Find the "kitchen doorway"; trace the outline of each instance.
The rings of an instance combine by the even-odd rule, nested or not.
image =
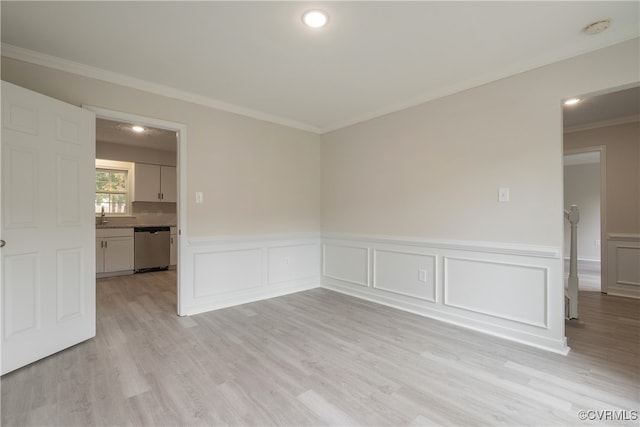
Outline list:
[[[182,314],[180,296],[181,277],[180,261],[184,246],[184,237],[186,233],[186,218],[184,214],[186,210],[186,125],[147,117],[90,106],[82,107],[94,112],[101,126],[125,126],[130,127],[136,125],[148,130],[152,130],[158,135],[163,137],[164,150],[153,150],[155,158],[143,163],[167,164],[163,167],[171,170],[170,159],[165,158],[170,155],[161,153],[166,150],[171,139],[166,136],[175,135],[174,143],[175,151],[175,171],[168,171],[173,172],[176,194],[158,191],[158,201],[144,200],[133,204],[132,209],[136,209],[136,204],[143,205],[138,212],[150,213],[150,206],[153,206],[153,215],[171,217],[171,203],[174,207],[175,226],[172,230],[172,256],[175,261],[175,271],[171,275],[176,277],[176,311],[178,315]],[[96,157],[104,156],[108,152],[110,157],[114,156],[114,149],[107,144],[96,150]],[[114,222],[118,221],[118,217],[113,217]],[[113,204],[114,209],[118,209],[117,204]],[[156,222],[160,219],[154,218]]]
[[[564,206],[566,210],[572,205],[577,205],[580,213],[580,220],[577,231],[577,262],[580,291],[592,291],[601,292],[603,283],[606,287],[606,282],[602,280],[601,273],[602,247],[603,235],[602,216],[604,211],[603,196],[604,187],[602,183],[605,175],[605,164],[602,160],[606,152],[604,146],[595,149],[573,150],[566,151],[564,157]],[[565,277],[569,274],[570,226],[569,221],[564,222],[564,257]]]

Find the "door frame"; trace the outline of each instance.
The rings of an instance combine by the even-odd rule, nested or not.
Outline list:
[[[182,263],[182,257],[185,252],[187,231],[186,216],[186,184],[187,180],[186,176],[187,154],[187,127],[185,124],[118,111],[87,105],[82,105],[82,107],[95,113],[97,118],[134,124],[174,131],[177,133],[177,192],[177,208],[178,243],[177,264],[176,311],[178,316],[183,316],[184,311],[181,301],[181,286],[184,281],[180,279],[183,274],[181,267]]]
[[[607,270],[608,272],[607,248],[608,230],[607,232],[606,197],[606,145],[597,146],[571,149],[563,151],[563,182],[564,180],[564,156],[577,154],[597,152],[600,156],[600,238],[601,274],[600,280],[601,286],[600,292],[607,294]],[[563,206],[564,204],[564,194],[563,196]],[[563,270],[564,268],[564,259],[563,261]]]

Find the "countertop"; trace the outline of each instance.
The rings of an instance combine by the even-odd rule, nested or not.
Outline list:
[[[163,226],[176,227],[176,224],[114,224],[106,223],[108,224],[100,225],[96,224],[96,229],[111,229],[124,228],[147,227],[154,227]]]

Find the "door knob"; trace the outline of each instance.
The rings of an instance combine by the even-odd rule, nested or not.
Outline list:
[[[6,244],[7,243],[3,240],[0,240],[0,248],[4,247]]]

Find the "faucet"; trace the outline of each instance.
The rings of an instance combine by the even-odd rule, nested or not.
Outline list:
[[[104,225],[109,222],[105,220],[105,215],[104,206],[101,206],[101,212],[99,225]]]

